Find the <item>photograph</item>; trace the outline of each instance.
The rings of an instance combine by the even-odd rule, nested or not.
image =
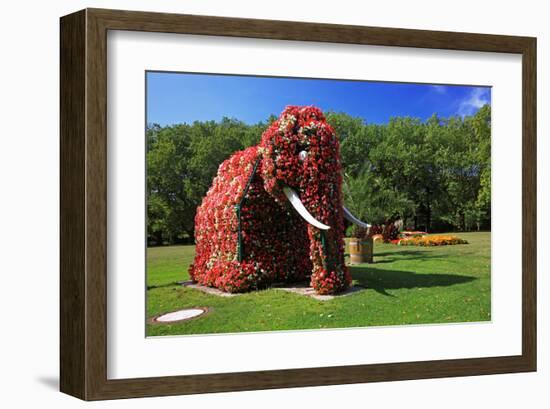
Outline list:
[[[387,409],[549,409],[550,357],[544,346],[550,343],[550,251],[550,215],[550,137],[550,44],[549,7],[543,2],[462,2],[447,8],[439,1],[356,2],[208,0],[188,1],[20,1],[3,3],[1,85],[3,100],[2,188],[2,307],[4,322],[0,408],[111,409],[250,409],[348,409],[365,405]]]
[[[339,79],[278,77],[208,73],[149,71],[145,72],[146,203],[146,337],[156,336],[334,329],[385,326],[471,323],[491,321],[491,87],[486,85],[428,84]]]

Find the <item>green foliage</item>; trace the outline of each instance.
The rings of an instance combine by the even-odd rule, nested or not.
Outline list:
[[[348,133],[341,145],[342,160],[345,171],[344,195],[346,205],[362,219],[376,224],[383,223],[394,215],[401,215],[406,226],[430,231],[447,230],[477,230],[490,227],[490,133],[490,107],[486,105],[480,109],[476,115],[464,118],[456,117],[445,119],[434,116],[425,122],[407,117],[392,118],[387,125],[364,124],[360,127],[347,126]],[[346,116],[341,114],[331,114],[337,124],[346,123]]]
[[[147,131],[147,141],[148,147],[147,160],[148,218],[148,241],[152,244],[175,243],[192,239],[194,235],[194,223],[195,211],[210,186],[220,164],[234,152],[258,143],[261,135],[267,125],[262,123],[250,126],[233,119],[225,118],[220,122],[211,121],[162,127],[155,125],[149,125]]]
[[[164,242],[175,242],[185,234],[193,234],[192,203],[185,194],[184,187],[185,181],[188,174],[190,135],[188,126],[184,125],[161,128],[157,126],[149,127],[147,134],[148,151],[147,156],[147,184],[148,194],[147,209],[148,215],[147,220],[149,241]]]
[[[435,115],[426,121],[408,117],[393,118],[385,125],[367,124],[361,119],[344,113],[328,112],[327,119],[340,137],[342,162],[344,169],[344,197],[346,205],[356,216],[370,223],[378,224],[397,214],[402,217],[406,226],[432,231],[449,230],[474,230],[490,228],[491,178],[490,155],[491,115],[490,106],[485,105],[474,116],[466,117],[439,118]],[[147,138],[148,238],[150,243],[174,243],[192,239],[194,234],[194,218],[196,209],[210,186],[220,164],[234,152],[256,144],[269,123],[276,118],[272,116],[265,121],[251,126],[235,119],[223,118],[220,122],[210,121],[161,127],[154,124],[147,126]]]
[[[374,173],[365,171],[354,177],[344,174],[344,179],[343,190],[346,206],[355,216],[372,224],[384,224],[388,218],[396,214],[405,214],[414,210],[414,203],[406,197],[405,193],[394,190],[382,177],[377,177]]]

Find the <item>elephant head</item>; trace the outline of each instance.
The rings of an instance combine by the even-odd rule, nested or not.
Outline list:
[[[333,293],[345,289],[351,282],[351,278],[344,263],[344,218],[363,227],[370,227],[356,218],[342,204],[342,167],[340,158],[338,138],[321,111],[314,107],[288,106],[263,134],[259,148],[261,156],[261,170],[265,190],[282,206],[290,206],[298,212],[308,226],[307,230],[310,243],[310,256],[313,266],[311,284],[318,293]]]

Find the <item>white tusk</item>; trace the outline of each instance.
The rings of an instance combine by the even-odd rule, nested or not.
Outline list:
[[[297,212],[304,218],[306,222],[320,229],[325,230],[330,229],[330,227],[320,222],[313,217],[305,207],[299,197],[297,193],[292,189],[288,187],[284,187],[283,190],[287,198]]]
[[[355,217],[345,206],[342,206],[344,215],[345,218],[352,223],[357,225],[360,227],[367,229],[371,227],[372,226],[368,224],[363,222]]]

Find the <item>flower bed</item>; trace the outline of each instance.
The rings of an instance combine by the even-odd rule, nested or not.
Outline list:
[[[426,235],[429,233],[422,231],[404,231],[400,233],[400,234],[402,238],[408,238],[422,236]]]
[[[408,238],[403,238],[395,241],[395,244],[403,246],[442,246],[446,245],[469,244],[466,240],[450,235],[435,235],[431,236],[416,236]]]

